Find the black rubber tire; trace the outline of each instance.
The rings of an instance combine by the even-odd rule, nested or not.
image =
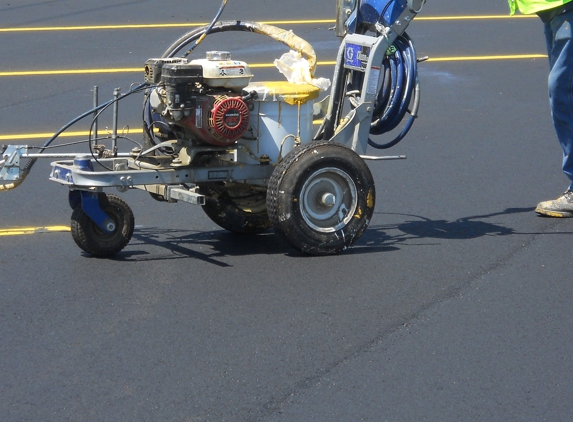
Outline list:
[[[96,257],[109,257],[113,256],[119,252],[129,243],[134,231],[134,216],[132,211],[126,202],[116,195],[100,193],[98,196],[100,206],[105,213],[113,220],[116,225],[116,230],[110,234],[106,233],[97,226],[84,211],[82,207],[78,206],[74,208],[71,219],[71,230],[72,236],[76,244],[85,252]]]
[[[338,253],[352,245],[363,233],[369,224],[375,208],[375,191],[374,180],[368,167],[359,155],[343,145],[325,141],[315,141],[296,148],[289,153],[275,169],[268,184],[267,201],[267,210],[275,231],[294,247],[303,252],[314,255],[324,255]]]
[[[252,190],[247,187],[228,187],[223,183],[199,184],[199,192],[206,197],[206,203],[202,207],[206,215],[217,225],[231,232],[243,234],[256,234],[264,232],[272,227],[266,208],[266,193]]]

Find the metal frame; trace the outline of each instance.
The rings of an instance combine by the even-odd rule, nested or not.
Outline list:
[[[356,34],[347,34],[343,39],[340,46],[334,76],[333,87],[340,86],[336,77],[341,77],[343,68],[364,72],[365,76],[360,96],[355,107],[342,120],[342,124],[336,128],[331,140],[345,144],[349,143],[354,151],[362,155],[366,153],[374,104],[383,80],[380,65],[387,50],[399,36],[403,34],[410,23],[421,10],[426,0],[408,0],[408,5],[393,24],[388,27],[376,23],[376,30],[380,36],[372,36]],[[354,59],[349,56],[355,54],[357,45],[369,49],[367,64],[363,69],[349,63]],[[334,109],[337,93],[333,93],[330,98],[327,116]],[[400,159],[406,157],[400,156],[398,157],[381,157],[377,159]],[[363,157],[366,159],[375,157]]]

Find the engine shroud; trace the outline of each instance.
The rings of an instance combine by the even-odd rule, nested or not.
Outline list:
[[[152,96],[151,105],[170,124],[184,129],[185,135],[200,142],[221,146],[233,145],[245,132],[249,127],[250,107],[241,95],[243,88],[247,86],[253,75],[246,63],[232,60],[229,52],[207,52],[207,59],[194,60],[189,62],[185,59],[149,59],[146,64],[146,80],[150,83],[159,83]]]
[[[191,131],[196,137],[205,142],[220,146],[226,146],[234,143],[241,137],[248,127],[250,114],[248,106],[239,95],[228,93],[215,95],[205,95],[196,97],[197,102],[194,111],[189,116],[182,119],[177,124],[183,126]]]

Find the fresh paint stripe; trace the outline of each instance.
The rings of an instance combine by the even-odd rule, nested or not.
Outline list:
[[[0,229],[0,236],[14,236],[34,234],[42,233],[59,232],[70,232],[71,228],[67,226],[49,226],[45,227],[24,227],[16,228]]]
[[[0,77],[17,76],[38,76],[61,75],[75,75],[103,73],[124,73],[143,72],[143,68],[121,68],[99,69],[72,69],[50,70],[21,71],[16,71],[0,72]]]
[[[469,20],[492,20],[515,19],[526,19],[537,18],[537,15],[533,14],[534,15],[516,15],[512,16],[508,15],[481,15],[459,16],[437,16],[433,17],[421,16],[417,16],[414,21],[446,21]]]
[[[16,134],[0,135],[0,141],[30,140],[31,139],[47,139],[51,138],[54,134],[54,132],[46,132],[42,133]],[[59,137],[85,137],[89,136],[89,131],[66,131],[59,135]],[[139,134],[143,133],[143,129],[131,129],[130,127],[129,134]]]
[[[169,23],[147,24],[128,24],[106,25],[68,26],[38,27],[28,27],[0,28],[0,32],[38,32],[61,31],[84,31],[107,30],[140,29],[187,28],[199,27],[208,25],[208,23]],[[508,19],[522,19],[535,18],[537,15],[517,15],[513,16],[505,15],[479,15],[475,16],[436,16],[432,17],[422,16],[415,17],[415,21],[447,21],[470,20],[485,20]],[[311,20],[289,20],[263,21],[262,23],[270,25],[294,25],[317,24],[334,24],[336,21],[332,19],[315,19]]]
[[[101,30],[143,29],[148,29],[179,28],[186,27],[190,28],[206,26],[209,23],[164,23],[162,24],[129,24],[107,25],[70,26],[38,27],[8,28],[0,28],[0,32],[39,32],[62,31],[78,31]],[[271,21],[264,21],[260,23],[271,25],[294,25],[317,24],[328,24],[335,23],[335,20],[329,19],[322,20],[293,20]]]
[[[0,77],[13,77],[36,76],[59,75],[80,75],[91,74],[114,73],[130,73],[143,72],[143,68],[122,68],[100,69],[72,69],[50,70],[22,71],[18,71],[0,72]],[[429,58],[428,61],[438,62],[457,61],[475,61],[498,60],[532,59],[541,58],[547,58],[547,55],[539,54],[524,54],[522,55],[502,55],[492,56],[494,55],[480,56],[439,57]],[[261,63],[257,64],[248,64],[252,68],[271,68],[275,65],[271,63]],[[335,61],[323,61],[316,64],[320,66],[330,66],[335,65]]]
[[[43,139],[49,139],[55,134],[51,132],[44,132],[42,133],[14,134],[0,135],[0,141],[25,141]],[[89,131],[68,131],[70,132],[65,132],[59,135],[59,138],[82,137],[89,137]],[[130,129],[129,134],[143,134],[143,129]],[[322,120],[315,120],[312,124],[317,125],[322,124]]]
[[[468,56],[433,58],[429,58],[428,61],[435,62],[465,61],[477,61],[500,60],[509,60],[532,59],[545,59],[549,56],[542,54],[526,54],[522,55],[512,55],[480,56]]]

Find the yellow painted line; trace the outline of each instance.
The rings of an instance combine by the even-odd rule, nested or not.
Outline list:
[[[462,61],[482,61],[505,60],[514,60],[537,59],[539,58],[546,59],[549,57],[545,54],[524,54],[520,55],[498,55],[476,56],[463,56],[441,57],[431,57],[426,60],[429,62],[439,62]],[[334,61],[326,61],[322,62],[317,62],[317,65],[334,65],[337,63]],[[271,67],[274,65],[261,65],[258,67]],[[250,65],[250,67],[255,67],[258,65]]]
[[[485,56],[470,56],[448,57],[430,57],[427,61],[436,62],[463,61],[476,61],[499,60],[516,60],[545,58],[545,59],[549,56],[542,54],[529,54],[525,55],[507,55]]]
[[[45,132],[43,133],[15,134],[0,135],[0,141],[32,140],[35,139],[48,139],[52,137],[55,132]],[[58,138],[75,137],[89,137],[89,131],[66,131],[59,135]],[[130,128],[127,134],[142,134],[144,129],[134,129]],[[100,136],[104,135],[104,131],[100,129],[99,134]]]
[[[97,30],[110,30],[133,29],[175,28],[188,27],[199,27],[208,25],[210,23],[204,22],[206,23],[176,23],[154,24],[129,24],[107,25],[70,26],[38,27],[8,28],[0,28],[0,32],[33,32],[56,31],[74,31]],[[312,24],[335,23],[335,20],[331,19],[317,20],[290,20],[264,21],[260,23],[271,25],[297,25]]]
[[[8,71],[0,72],[0,77],[13,77],[36,76],[82,75],[91,74],[114,73],[134,73],[139,72],[143,74],[143,67],[139,67],[135,68],[120,68],[98,69],[70,69],[48,70],[15,71]],[[274,65],[269,63],[270,64],[250,64],[250,68],[257,68],[274,67]]]
[[[4,135],[0,135],[0,141],[21,141],[43,139],[48,139],[52,137],[54,133],[50,132],[46,132],[44,133],[13,134]],[[68,131],[70,132],[65,132],[59,135],[59,138],[72,137],[86,137],[89,135],[88,131]],[[143,134],[143,129],[130,129],[128,134]],[[316,125],[322,123],[322,120],[316,120],[312,123]]]
[[[139,68],[121,68],[99,69],[74,69],[52,70],[23,71],[14,71],[0,72],[0,77],[17,76],[37,76],[60,75],[74,75],[83,74],[106,73],[124,73],[143,72],[143,67]]]
[[[0,28],[0,32],[6,33],[7,32],[34,32],[57,31],[72,31],[95,30],[104,30],[127,29],[138,29],[161,28],[195,27],[205,26],[208,23],[174,23],[172,24],[135,24],[113,25],[74,26],[65,26],[43,27],[33,27],[11,28]]]
[[[143,68],[118,68],[100,69],[71,69],[49,70],[25,71],[10,71],[0,72],[0,77],[14,77],[58,75],[82,75],[91,74],[114,73],[130,73],[143,72]],[[429,58],[428,61],[438,62],[453,61],[506,60],[517,59],[526,59],[547,58],[547,55],[539,54],[528,54],[526,55],[506,55],[470,56]],[[248,64],[252,68],[271,68],[275,66],[271,63],[261,63],[257,64]],[[316,65],[323,66],[331,66],[336,64],[335,61],[319,61]]]
[[[0,236],[13,236],[35,234],[41,233],[60,232],[70,232],[71,228],[67,226],[49,226],[45,227],[25,227],[4,229],[0,229]]]
[[[534,15],[516,15],[512,16],[508,15],[485,15],[463,16],[435,16],[435,17],[417,16],[414,21],[441,21],[464,20],[479,20],[502,19],[526,19],[537,18],[537,15],[533,14]]]
[[[51,138],[55,132],[48,133],[42,133],[20,134],[4,135],[0,135],[0,141],[11,140],[21,140]],[[62,133],[59,137],[67,137],[88,136],[90,132],[86,131],[71,131]],[[130,130],[130,133],[142,133],[142,129],[140,130]]]
[[[150,29],[196,27],[205,26],[209,23],[171,23],[149,24],[128,24],[106,25],[68,26],[38,27],[8,28],[0,28],[0,32],[36,32],[59,31],[119,30],[128,29]],[[419,16],[414,19],[417,21],[445,21],[468,20],[514,19],[532,18],[536,18],[536,15],[517,15],[513,16],[507,15],[478,15],[476,16],[432,16],[434,17]],[[333,24],[337,21],[333,19],[315,19],[311,20],[288,20],[266,21],[260,22],[271,25],[294,25],[317,24]]]

